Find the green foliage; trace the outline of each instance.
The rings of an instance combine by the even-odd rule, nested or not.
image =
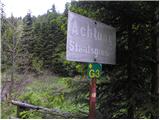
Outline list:
[[[114,66],[110,65],[103,65],[103,74],[99,82],[97,80],[97,109],[101,114],[101,118],[111,118],[115,119],[120,118],[122,119],[127,118],[158,118],[158,101],[159,97],[157,92],[158,86],[158,66],[158,59],[157,55],[158,47],[158,2],[142,2],[144,1],[137,2],[97,1],[72,1],[71,3],[67,3],[64,13],[60,14],[55,11],[55,6],[53,5],[51,9],[45,14],[33,18],[29,12],[23,19],[23,24],[22,26],[23,30],[19,29],[17,24],[22,22],[22,19],[17,19],[13,17],[8,19],[13,23],[16,28],[16,31],[23,31],[17,33],[16,37],[21,38],[17,44],[19,47],[16,48],[18,58],[16,62],[17,69],[18,68],[20,72],[26,70],[32,72],[42,73],[42,70],[47,70],[62,76],[73,76],[81,74],[86,67],[82,68],[81,63],[66,61],[66,47],[67,25],[67,11],[70,10],[77,13],[91,18],[112,26],[116,28],[117,32],[116,35],[117,43],[117,65]],[[27,89],[31,92],[26,92],[20,99],[36,105],[43,105],[47,107],[54,107],[59,108],[65,111],[78,111],[80,107],[86,112],[88,109],[88,83],[82,83],[76,78],[72,81],[68,78],[58,78],[53,81],[50,79],[51,82],[41,84],[36,82]],[[11,66],[11,55],[14,47],[13,40],[14,29],[8,24],[2,24],[2,71],[8,70]],[[25,118],[33,115],[27,111],[24,115]],[[41,89],[36,88],[35,86],[39,86]],[[65,87],[69,87],[69,89],[65,89]],[[67,97],[69,100],[65,101]],[[52,86],[53,82],[55,85]]]
[[[22,28],[20,27],[21,25],[21,20],[17,19],[18,18],[11,17],[6,19],[2,19],[2,33],[1,35],[2,39],[1,44],[2,42],[2,51],[1,53],[2,61],[1,65],[2,63],[2,72],[4,72],[11,68],[12,64],[12,62],[13,56],[16,57],[19,51],[19,43],[20,33],[22,33],[18,31]],[[17,24],[19,25],[16,25]]]
[[[43,61],[38,59],[37,57],[33,59],[32,62],[33,70],[34,68],[35,72],[40,73],[42,73]]]
[[[10,105],[9,107],[9,104],[7,102],[3,101],[1,103],[1,119],[9,119],[14,116],[16,116],[16,106]]]
[[[40,94],[36,94],[36,93],[32,91],[33,92],[29,92],[25,94],[24,95],[19,97],[19,99],[25,101],[34,105],[41,105],[42,103],[41,99],[41,95]]]
[[[24,111],[20,113],[21,120],[22,119],[42,119],[42,117],[39,117],[42,115],[36,111],[28,110],[30,111]]]
[[[158,99],[156,103],[151,97],[150,93],[153,88],[151,88],[152,81],[157,78],[151,78],[152,75],[156,77],[156,73],[155,68],[153,71],[153,62],[151,59],[152,57],[156,61],[157,54],[155,54],[157,47],[153,50],[154,40],[156,43],[156,38],[152,37],[155,35],[156,31],[152,31],[156,26],[156,13],[158,6],[158,2],[112,2],[97,1],[91,2],[87,1],[78,1],[80,2],[73,1],[69,10],[105,23],[111,25],[117,29],[117,59],[118,65],[114,66],[108,65],[103,65],[104,77],[106,82],[102,82],[98,83],[97,91],[98,103],[98,110],[103,114],[103,118],[152,118],[158,118],[156,114],[159,109],[155,107],[158,103]],[[152,107],[154,106],[154,113],[151,108],[148,112],[142,110],[144,105],[148,105],[152,103]],[[139,116],[136,111],[140,111],[141,115]],[[147,106],[144,107],[147,108]]]
[[[77,72],[81,73],[83,69],[82,68],[80,64],[79,64],[75,66],[77,67],[76,68]]]
[[[83,104],[79,103],[78,104],[73,102],[74,101],[72,97],[72,99],[69,99],[67,94],[71,91],[72,87],[71,87],[68,85],[72,83],[72,78],[68,77],[62,78],[64,77],[54,77],[50,76],[46,77],[46,75],[44,80],[43,77],[38,80],[35,77],[36,81],[34,82],[33,82],[26,88],[18,99],[25,102],[35,105],[41,106],[49,108],[59,109],[62,111],[66,112],[77,113],[78,114],[80,109],[86,111],[88,110],[87,107],[81,107],[84,106]],[[38,118],[43,118],[47,117],[43,114],[39,114],[34,111],[26,111],[21,113],[23,118],[36,118],[36,114]],[[54,116],[50,117],[53,118],[53,117]],[[40,87],[37,87],[38,86]]]

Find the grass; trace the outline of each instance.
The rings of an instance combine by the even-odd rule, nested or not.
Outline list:
[[[63,77],[48,75],[41,75],[43,76],[34,77],[30,77],[32,80],[33,81],[25,85],[23,90],[16,99],[21,101],[25,101],[26,102],[34,105],[41,106],[49,108],[55,108],[65,112],[79,113],[79,110],[87,112],[88,110],[88,106],[82,107],[84,105],[81,103],[77,104],[73,102],[69,98],[64,95],[72,90],[72,87],[68,87],[71,85],[68,85],[73,78],[69,77]],[[16,117],[16,107],[12,105],[11,104],[10,108],[4,100],[2,103],[2,118],[9,118],[9,116],[12,116]],[[27,118],[52,118],[52,116],[46,116],[45,114],[41,114],[33,111],[28,113],[23,113],[23,116],[27,116]],[[22,76],[21,75],[17,75],[20,80]],[[16,94],[16,90],[15,90],[13,94],[13,95]],[[56,116],[53,117],[56,118]]]
[[[11,116],[17,117],[16,116],[16,106],[12,105],[10,105],[6,102],[2,101],[1,104],[1,118],[3,119],[7,119],[11,118]]]

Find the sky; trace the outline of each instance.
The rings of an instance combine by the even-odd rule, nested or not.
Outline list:
[[[24,17],[27,13],[27,12],[31,11],[31,14],[35,16],[41,15],[47,12],[47,10],[51,8],[54,3],[55,5],[56,11],[62,13],[64,11],[65,5],[66,2],[70,2],[72,0],[1,0],[3,4],[5,4],[4,10],[6,14],[7,17],[10,17],[12,13],[14,15],[12,16],[19,17]]]

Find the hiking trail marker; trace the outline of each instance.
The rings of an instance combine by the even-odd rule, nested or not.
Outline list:
[[[89,79],[94,78],[100,78],[101,73],[102,69],[102,64],[93,63],[89,63],[91,64],[88,64],[88,68],[87,73]]]
[[[89,117],[87,118],[94,119],[96,118],[96,78],[99,78],[101,74],[102,69],[102,65],[100,64],[115,64],[116,62],[116,29],[103,23],[97,21],[89,18],[69,11],[68,14],[67,38],[66,55],[66,59],[70,61],[86,62],[89,63],[88,68],[87,75],[88,73],[88,78],[91,79],[89,89],[90,87],[89,107]]]

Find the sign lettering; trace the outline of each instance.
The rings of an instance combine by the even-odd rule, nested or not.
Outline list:
[[[67,60],[73,61],[88,62],[96,63],[111,64],[115,64],[116,43],[116,32],[115,28],[109,26],[104,24],[88,18],[77,14],[72,12],[69,12],[68,17],[68,21],[67,40],[67,54],[66,56]]]

